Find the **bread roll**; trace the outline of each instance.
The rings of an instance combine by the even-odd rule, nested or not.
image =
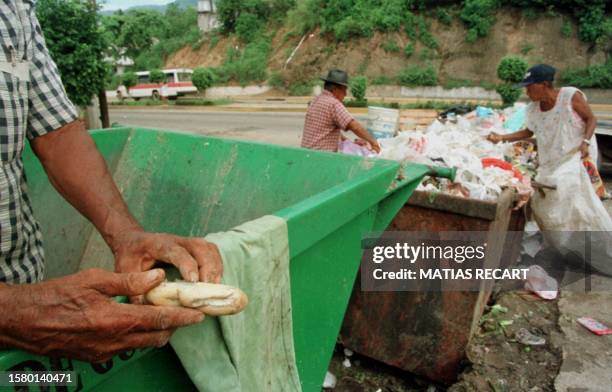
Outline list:
[[[248,302],[248,298],[244,292],[237,288],[225,285],[199,282],[191,282],[181,281],[169,282],[165,281],[158,286],[148,292],[145,296],[147,302],[154,305],[167,306],[180,306],[197,309],[208,315],[215,316],[236,314],[244,309]]]

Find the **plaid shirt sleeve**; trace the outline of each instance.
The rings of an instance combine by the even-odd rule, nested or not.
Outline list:
[[[33,12],[32,15],[33,37],[32,41],[33,53],[30,63],[30,81],[28,93],[28,115],[27,138],[32,139],[55,130],[77,119],[78,115],[74,106],[68,97],[64,88],[56,65],[52,59],[46,46],[40,25]]]
[[[342,103],[338,101],[334,106],[333,117],[336,124],[340,129],[345,130],[350,122],[353,120],[353,117]]]

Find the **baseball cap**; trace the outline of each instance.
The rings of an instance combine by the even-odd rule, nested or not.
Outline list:
[[[523,87],[527,86],[531,84],[544,82],[547,81],[553,82],[556,70],[555,68],[549,65],[545,64],[538,64],[528,69],[522,81],[515,86],[519,87]]]

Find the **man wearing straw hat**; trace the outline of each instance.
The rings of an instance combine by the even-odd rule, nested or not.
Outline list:
[[[306,116],[301,146],[305,148],[336,152],[340,141],[344,138],[341,131],[350,130],[359,138],[356,142],[362,145],[366,145],[375,152],[380,152],[380,147],[376,139],[369,134],[365,127],[355,120],[342,103],[347,94],[348,82],[348,74],[344,71],[335,69],[329,71],[327,76],[320,78],[325,82],[323,92],[313,100],[308,109]]]

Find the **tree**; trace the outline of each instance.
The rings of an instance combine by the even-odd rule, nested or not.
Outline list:
[[[192,82],[198,90],[201,95],[209,88],[213,85],[215,77],[213,71],[208,68],[199,67],[194,69],[192,76]]]
[[[162,37],[167,29],[167,22],[159,12],[152,10],[138,10],[131,10],[123,15],[124,21],[121,28],[121,32],[117,39],[117,46],[125,49],[125,54],[129,57],[134,59],[143,51],[150,49],[156,39]]]
[[[512,106],[520,97],[522,90],[514,85],[523,79],[528,67],[527,61],[521,57],[517,56],[507,56],[502,58],[497,69],[497,76],[505,83],[499,84],[496,88],[496,90],[501,97],[504,106]]]
[[[356,101],[360,102],[364,102],[366,100],[365,95],[366,97],[367,83],[367,78],[364,76],[355,76],[350,81],[350,89],[351,93]]]
[[[127,72],[122,75],[121,80],[122,84],[129,90],[129,88],[135,86],[137,83],[137,75],[132,72]]]
[[[109,71],[107,64],[103,60],[103,55],[108,45],[101,31],[98,27],[100,19],[95,5],[91,2],[86,2],[75,0],[38,0],[36,11],[50,54],[56,63],[66,90],[69,97],[73,103],[79,106],[86,106],[90,104],[93,96],[103,89],[106,76]]]
[[[149,80],[153,83],[161,83],[165,82],[166,77],[164,73],[161,70],[157,69],[153,69],[152,71],[151,69],[149,76]]]

